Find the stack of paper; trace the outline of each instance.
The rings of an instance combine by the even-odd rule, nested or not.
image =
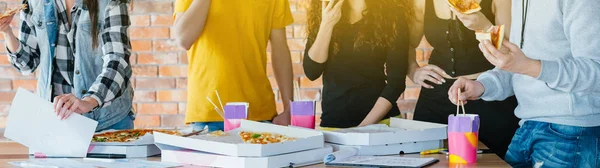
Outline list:
[[[5,132],[3,136],[28,147],[38,150],[46,155],[69,157],[85,157],[93,135],[97,126],[97,122],[81,115],[75,114],[64,120],[60,120],[55,113],[51,103],[26,90],[19,88],[17,93],[12,103],[9,113]]]

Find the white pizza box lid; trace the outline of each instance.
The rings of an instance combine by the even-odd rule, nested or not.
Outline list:
[[[153,156],[160,154],[160,149],[154,144],[149,145],[129,146],[114,146],[94,145],[90,145],[87,154],[102,154],[121,155],[125,155],[126,158],[137,158]],[[29,147],[28,152],[31,155],[33,155],[40,152],[39,151]],[[59,157],[52,155],[45,155],[48,157]]]
[[[292,167],[298,167],[321,163],[323,162],[323,157],[333,151],[331,146],[327,146],[319,148],[283,154],[271,156],[259,157],[240,157],[221,155],[197,151],[189,150],[171,146],[158,144],[162,151],[161,161],[202,166],[232,168],[269,168]]]
[[[156,132],[154,136],[156,144],[166,145],[199,151],[230,156],[248,156],[259,157],[270,156],[318,148],[322,148],[324,145],[324,137],[322,132],[309,129],[300,128],[296,127],[282,126],[245,120],[241,120],[240,128],[227,132],[229,135],[218,137],[204,135],[200,135],[188,137],[175,136]],[[284,135],[290,137],[297,139],[280,143],[266,144],[247,144],[243,142],[238,134],[239,131],[260,132],[274,133]]]
[[[430,141],[425,141],[402,143],[397,144],[377,145],[366,146],[354,145],[342,145],[330,143],[326,143],[326,145],[330,145],[333,147],[334,151],[343,150],[347,148],[353,148],[357,150],[357,155],[362,156],[379,156],[404,154],[415,153],[420,153],[421,151],[442,148],[444,145],[442,140],[434,140]]]
[[[335,130],[336,131],[324,131],[325,139],[326,142],[345,145],[381,145],[423,141],[440,140],[447,139],[447,125],[441,124],[418,121],[396,118],[392,117],[390,120],[390,126],[382,124],[373,125],[362,127],[351,128]]]

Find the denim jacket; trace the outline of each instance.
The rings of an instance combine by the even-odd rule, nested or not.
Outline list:
[[[107,11],[107,6],[119,2],[108,0],[98,0],[99,5],[98,18],[99,35],[97,48],[92,47],[91,28],[89,13],[83,4],[82,0],[76,0],[74,9],[80,9],[79,15],[78,19],[71,22],[77,30],[73,31],[75,43],[71,44],[74,55],[74,74],[71,82],[73,94],[80,98],[89,96],[98,100],[101,107],[83,115],[94,120],[98,121],[97,131],[107,128],[122,120],[129,115],[134,115],[132,107],[133,90],[129,81],[132,73],[128,58],[131,52],[131,46],[128,38],[118,45],[105,41],[111,41],[102,38],[116,38],[105,36],[109,33],[103,34],[106,22],[110,19],[104,19]],[[28,25],[31,32],[24,32],[22,25],[20,39],[21,43],[19,51],[9,54],[9,58],[12,64],[24,74],[30,73],[39,68],[39,73],[37,92],[41,97],[47,100],[52,100],[52,90],[51,85],[53,73],[55,53],[58,30],[60,31],[57,18],[57,8],[55,0],[33,0],[28,2],[28,13],[21,13],[22,24]],[[119,63],[118,77],[114,77],[126,81],[121,84],[125,86],[117,86],[118,90],[113,87],[118,83],[98,84],[117,79],[107,79],[102,75],[106,75],[107,71],[118,71],[106,69],[115,62]],[[86,91],[93,89],[100,90],[105,94],[98,96],[86,94]],[[128,16],[118,21],[126,21],[122,29],[126,35],[126,28],[130,25]],[[121,54],[124,58],[116,58],[115,53]],[[114,97],[108,100],[103,99],[110,96]],[[125,10],[125,14],[120,16],[125,17],[127,14]],[[31,37],[23,36],[28,33]],[[30,50],[26,50],[28,46]]]

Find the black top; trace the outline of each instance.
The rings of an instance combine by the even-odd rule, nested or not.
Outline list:
[[[374,48],[368,45],[364,45],[355,50],[354,47],[354,41],[362,20],[347,28],[348,29],[345,33],[337,35],[339,43],[339,52],[333,55],[333,47],[330,46],[328,60],[322,64],[316,62],[308,56],[308,51],[311,47],[314,41],[309,40],[306,46],[303,65],[306,76],[311,80],[315,80],[323,75],[323,84],[322,113],[320,126],[324,127],[345,128],[358,126],[371,110],[380,96],[392,103],[392,108],[385,117],[386,118],[399,115],[399,110],[396,104],[397,100],[405,88],[405,78],[407,71],[408,61],[407,57],[408,51],[408,27],[404,21],[400,22],[397,29],[398,33],[395,43],[396,45],[395,49],[391,51],[385,48]]]
[[[424,26],[425,26],[424,33],[428,41],[434,49],[431,54],[429,63],[438,66],[447,72],[446,73],[452,76],[457,76],[468,75],[486,71],[495,67],[486,60],[478,46],[479,42],[475,36],[475,32],[467,28],[458,20],[448,20],[437,17],[433,3],[433,0],[426,0],[426,6]],[[495,20],[495,16],[491,10],[492,0],[482,0],[480,4],[482,9],[481,12],[491,21]]]

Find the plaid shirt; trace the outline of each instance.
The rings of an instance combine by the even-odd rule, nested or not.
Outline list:
[[[110,104],[110,102],[120,96],[124,90],[128,87],[131,74],[131,68],[129,62],[129,58],[131,54],[131,47],[127,30],[130,23],[127,6],[125,3],[120,3],[113,1],[106,8],[106,16],[98,19],[104,19],[105,25],[99,30],[101,38],[101,42],[98,46],[102,48],[104,64],[102,72],[96,80],[84,95],[84,97],[91,97],[97,100],[100,107],[104,107]],[[57,12],[58,34],[53,65],[52,86],[53,84],[53,97],[63,94],[72,93],[73,87],[73,83],[75,56],[74,50],[77,45],[75,35],[78,30],[77,25],[73,24],[69,27],[66,8],[64,0],[55,0],[55,8]],[[40,63],[40,50],[38,46],[34,25],[31,20],[32,12],[30,9],[25,9],[21,14],[20,18],[22,22],[20,29],[20,40],[21,44],[18,51],[14,53],[9,52],[9,60],[18,70],[25,74],[28,74],[34,71]],[[83,12],[87,12],[86,9],[74,6],[71,11],[71,21],[77,21]]]

